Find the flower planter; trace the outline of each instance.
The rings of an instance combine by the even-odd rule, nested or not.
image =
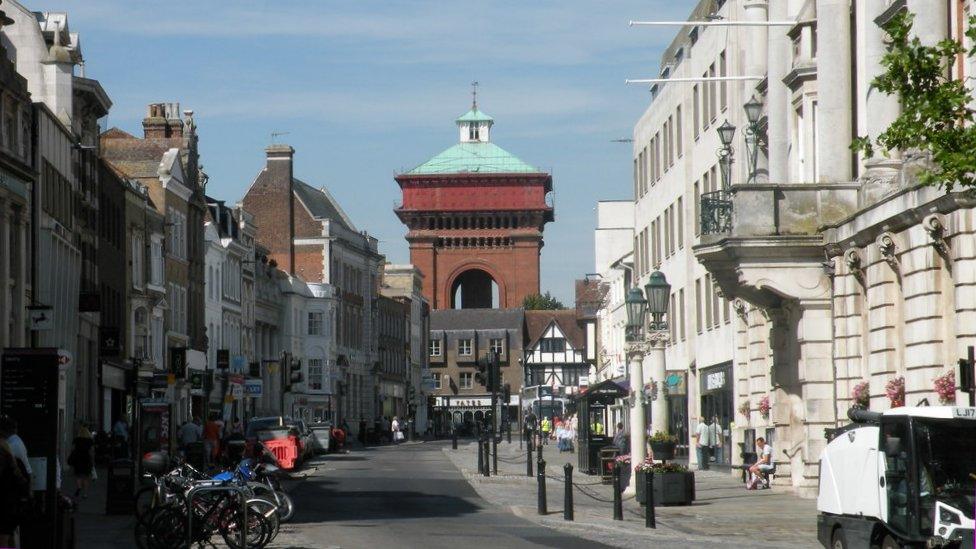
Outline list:
[[[655,460],[673,460],[675,456],[676,442],[652,442],[650,444],[653,454]]]
[[[695,500],[695,491],[694,472],[674,472],[654,473],[654,497],[655,505],[689,505]],[[636,499],[642,505],[646,505],[646,473],[637,471],[637,488]]]

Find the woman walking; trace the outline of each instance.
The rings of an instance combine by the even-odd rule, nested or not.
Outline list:
[[[94,473],[93,450],[93,442],[91,434],[87,427],[84,423],[79,423],[73,443],[73,448],[68,458],[68,463],[72,468],[75,477],[76,485],[75,497],[87,498],[87,496]]]

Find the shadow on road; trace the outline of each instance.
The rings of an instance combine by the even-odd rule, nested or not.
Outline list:
[[[402,519],[456,517],[477,512],[481,508],[462,498],[445,495],[427,494],[415,491],[382,490],[374,491],[347,491],[330,489],[316,484],[305,486],[301,494],[301,500],[314,504],[300,506],[292,522],[297,523],[312,523],[350,521],[380,521]]]

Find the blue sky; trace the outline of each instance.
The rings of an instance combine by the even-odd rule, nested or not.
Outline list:
[[[496,119],[492,140],[529,163],[553,172],[557,221],[546,226],[541,285],[571,305],[574,280],[593,270],[593,232],[596,200],[629,197],[631,184],[630,144],[610,141],[628,137],[649,98],[646,88],[624,85],[624,78],[652,76],[675,29],[628,28],[629,19],[685,18],[696,3],[689,0],[599,1],[421,1],[353,2],[270,0],[171,0],[164,3],[141,0],[55,0],[25,5],[36,11],[68,10],[70,30],[80,33],[87,76],[100,80],[114,102],[108,125],[138,132],[147,102],[175,102],[194,110],[201,137],[202,162],[210,177],[209,195],[236,202],[262,166],[272,132],[290,132],[278,140],[296,147],[295,175],[316,186],[327,186],[357,225],[375,235],[391,262],[408,261],[403,227],[391,211],[400,194],[393,175],[421,163],[457,141],[453,120],[470,106],[470,81],[480,81],[479,106]]]

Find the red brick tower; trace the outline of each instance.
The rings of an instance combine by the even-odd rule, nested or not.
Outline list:
[[[540,257],[545,223],[554,220],[554,212],[546,197],[552,190],[552,176],[529,165],[489,141],[493,119],[480,111],[475,102],[469,111],[456,120],[461,141],[417,167],[395,177],[402,190],[403,204],[394,211],[408,228],[411,262],[424,273],[423,293],[434,309],[463,308],[520,307],[525,296],[540,292]]]

